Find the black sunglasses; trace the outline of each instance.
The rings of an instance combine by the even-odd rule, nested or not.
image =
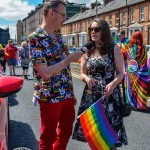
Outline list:
[[[88,28],[89,32],[94,31],[94,32],[98,32],[102,30],[101,29],[100,27],[96,27],[94,28]]]

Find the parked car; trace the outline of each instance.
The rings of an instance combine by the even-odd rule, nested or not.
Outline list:
[[[16,93],[22,88],[23,84],[23,79],[18,77],[10,76],[3,76],[2,72],[0,71],[1,75],[0,73],[0,150],[7,150],[8,148],[8,134],[9,118],[9,113],[8,100],[8,96],[9,96]]]

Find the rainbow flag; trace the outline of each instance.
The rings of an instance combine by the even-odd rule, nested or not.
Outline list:
[[[118,136],[117,135],[112,128],[108,121],[104,112],[102,104],[101,99],[100,99],[89,108],[81,114],[81,115],[77,117],[80,118],[80,122],[84,133],[88,143],[91,149],[92,150],[110,150],[115,144],[118,140]]]
[[[147,109],[147,95],[148,87],[147,83],[148,79],[148,75],[147,58],[147,52],[145,47],[139,49],[137,45],[134,44],[127,52],[127,65],[125,82],[126,98],[126,102],[132,106],[133,107],[145,110]]]

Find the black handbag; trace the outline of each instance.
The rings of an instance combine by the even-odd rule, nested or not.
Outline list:
[[[120,95],[119,96],[121,106],[120,111],[122,117],[125,117],[130,116],[132,109],[130,105],[126,103],[124,103],[123,104],[122,99]],[[112,49],[112,58],[114,67],[115,69],[114,60],[114,46]],[[121,94],[121,91],[119,85],[117,86],[120,91]]]
[[[132,110],[130,105],[126,103],[122,103],[121,106],[121,116],[124,117],[130,116]]]

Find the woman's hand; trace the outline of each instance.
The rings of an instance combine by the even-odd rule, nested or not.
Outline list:
[[[111,95],[109,94],[112,94],[115,87],[113,83],[114,82],[110,82],[110,83],[106,85],[104,93],[105,98],[106,97]]]
[[[93,86],[99,81],[92,78],[89,78],[87,82],[88,87],[91,92],[92,90],[92,86]]]

